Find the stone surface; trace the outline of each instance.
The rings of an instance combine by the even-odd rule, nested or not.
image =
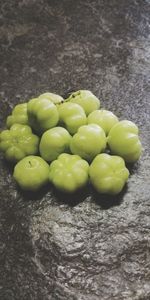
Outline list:
[[[37,195],[23,194],[17,188],[12,178],[12,171],[1,156],[0,161],[0,292],[0,300],[107,300],[150,300],[150,110],[149,89],[150,51],[149,26],[150,0],[141,0],[113,1],[104,0],[82,1],[64,0],[60,1],[56,0],[27,0],[13,1],[6,0],[0,2],[0,97],[1,101],[0,124],[2,129],[5,124],[5,119],[15,104],[23,102],[34,96],[47,91],[52,91],[64,96],[71,92],[83,88],[90,90],[101,99],[102,106],[113,111],[122,119],[131,119],[140,127],[140,135],[143,146],[143,153],[141,159],[131,170],[131,176],[126,190],[119,196],[111,199],[96,195],[90,187],[82,194],[66,198],[54,191],[50,186]]]

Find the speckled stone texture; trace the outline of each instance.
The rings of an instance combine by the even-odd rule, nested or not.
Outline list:
[[[143,146],[143,153],[140,161],[131,168],[131,175],[127,188],[119,197],[108,199],[96,195],[89,186],[84,193],[70,197],[65,197],[55,192],[51,186],[47,187],[37,195],[23,194],[18,190],[12,178],[12,171],[1,156],[0,163],[0,300],[150,300],[150,96],[149,90],[150,54],[149,24],[150,8],[150,1],[142,0],[89,0],[85,1],[61,0],[11,0],[0,0],[0,125],[2,129],[5,125],[5,119],[15,104],[23,102],[34,96],[47,91],[55,92],[64,96],[71,92],[81,88],[90,90],[101,99],[102,106],[113,111],[122,119],[130,119],[140,127],[140,136]]]

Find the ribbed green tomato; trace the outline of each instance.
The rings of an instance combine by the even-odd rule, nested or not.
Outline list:
[[[63,97],[60,97],[62,96],[49,92],[47,92],[42,94],[37,98],[42,99],[47,99],[51,101],[51,102],[55,104],[59,104],[63,102],[64,101]]]
[[[40,134],[49,129],[52,128],[57,125],[59,118],[59,116],[57,108],[55,104],[53,103],[48,99],[46,99],[34,98],[29,101],[27,105],[27,109],[29,121],[30,126],[38,133]]]
[[[39,189],[48,182],[49,172],[49,166],[41,157],[37,156],[27,156],[16,164],[13,175],[14,178],[17,182],[21,189],[28,191],[36,191]]]
[[[116,194],[120,193],[129,177],[129,172],[125,165],[124,161],[121,157],[117,156],[111,156],[107,154],[100,154],[95,157],[95,158],[90,166],[89,171],[90,180],[95,189],[100,193],[109,194]]]
[[[39,147],[42,158],[49,162],[55,160],[61,153],[70,151],[69,150],[69,146],[71,138],[72,138],[68,131],[64,128],[60,127],[56,127],[46,131],[42,136],[40,143],[40,147]]]
[[[70,144],[71,153],[76,154],[89,161],[93,161],[92,160],[96,155],[100,153],[105,149],[106,145],[106,138],[104,130],[99,126],[95,124],[88,124],[90,125],[85,125],[80,127],[78,130],[78,131],[73,137]]]
[[[58,105],[58,109],[60,121],[60,124],[65,127],[70,132],[68,133],[72,134],[76,133],[79,127],[86,124],[87,123],[87,119],[84,111],[82,107],[79,105],[75,103],[65,102],[65,103]]]
[[[28,120],[27,107],[27,103],[24,103],[16,105],[12,111],[11,116],[10,114],[7,118],[6,124],[8,129],[9,128],[14,124],[17,123],[19,124],[28,125]]]
[[[73,155],[64,153],[59,155],[58,159],[52,162],[50,166],[49,180],[51,181],[56,188],[64,192],[68,193],[72,193],[80,189],[86,185],[88,181],[88,172],[89,166],[87,162],[77,155]]]
[[[141,149],[142,149],[138,134],[138,127],[132,122],[127,120],[123,120],[114,125],[110,131],[108,137],[108,144],[113,154],[119,155],[119,156],[123,157],[126,162],[128,162],[132,163],[138,160],[141,154]]]
[[[78,90],[80,91],[73,92],[70,96],[66,101],[70,101],[70,102],[79,104],[84,110],[87,116],[88,115],[91,113],[91,112],[100,108],[100,101],[91,91],[87,90]]]
[[[89,114],[87,121],[88,121],[88,124],[96,124],[103,128],[104,131],[107,136],[110,130],[115,124],[119,122],[118,118],[110,111],[106,110],[96,110]]]
[[[17,124],[13,124],[9,130],[3,130],[0,134],[0,150],[4,153],[5,157],[8,161],[15,162],[16,162],[28,155],[35,154],[37,154],[38,150],[39,141],[39,137],[33,134],[31,128],[27,125]]]

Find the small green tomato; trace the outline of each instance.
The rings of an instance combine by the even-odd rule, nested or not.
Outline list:
[[[67,102],[64,103],[59,105],[58,108],[59,116],[60,120],[60,124],[65,126],[71,135],[72,134],[76,133],[79,127],[86,124],[87,122],[86,114],[81,106],[75,103]]]
[[[63,97],[62,97],[59,95],[53,93],[47,92],[43,94],[42,94],[37,98],[42,99],[47,99],[51,101],[51,102],[55,104],[59,104],[63,102],[64,101]]]
[[[27,156],[15,165],[13,176],[16,181],[21,188],[22,189],[28,191],[36,191],[39,189],[48,182],[49,172],[49,166],[41,157],[37,156]]]
[[[24,125],[28,125],[28,121],[27,108],[27,103],[24,103],[16,105],[12,111],[11,115],[8,116],[6,122],[7,128],[9,128],[14,124],[16,123]]]
[[[91,113],[91,112],[100,108],[100,101],[91,91],[87,90],[78,90],[80,91],[73,92],[70,96],[66,101],[70,101],[70,102],[79,104],[84,110],[87,116],[88,115]]]
[[[111,156],[107,154],[100,154],[95,157],[95,158],[90,166],[89,171],[90,180],[95,189],[100,193],[114,195],[120,193],[129,177],[129,172],[125,165],[124,161],[121,157],[117,156]]]
[[[51,181],[56,188],[64,192],[68,193],[72,193],[80,189],[86,185],[88,181],[88,172],[89,166],[87,162],[77,155],[73,155],[64,153],[59,155],[58,159],[52,162],[50,166],[49,180]]]
[[[108,138],[108,144],[113,154],[115,154],[121,156],[127,162],[132,163],[138,160],[141,154],[141,143],[139,139],[138,132],[138,127],[132,122],[127,120],[123,120],[114,125],[110,131],[107,140]]]
[[[96,155],[100,153],[105,149],[106,145],[106,138],[104,130],[99,126],[95,124],[88,124],[90,125],[85,125],[80,127],[78,130],[78,131],[73,137],[70,144],[71,153],[76,154],[89,161],[93,161],[92,160]]]
[[[38,98],[34,98],[29,101],[27,105],[27,109],[29,121],[30,126],[38,133],[41,134],[45,131],[57,125],[59,118],[59,116],[57,108],[55,104],[53,103],[48,99],[43,98],[43,99]]]
[[[88,124],[92,124],[90,123],[96,124],[103,128],[104,131],[107,136],[110,130],[115,124],[119,122],[118,118],[110,111],[106,110],[96,110],[89,114],[87,121],[88,119]]]
[[[50,162],[51,161],[55,160],[61,153],[70,151],[69,150],[69,146],[71,138],[72,138],[68,131],[64,128],[60,127],[56,127],[46,131],[42,136],[39,149],[40,149],[40,153],[43,159]]]
[[[32,129],[27,125],[17,124],[15,124],[11,126],[9,130],[3,130],[0,134],[0,149],[4,154],[6,159],[11,162],[17,162],[23,158],[28,155],[32,155],[37,154],[38,150],[39,142],[39,137],[35,135],[32,133]]]

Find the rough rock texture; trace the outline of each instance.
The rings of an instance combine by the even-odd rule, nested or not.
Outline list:
[[[149,79],[150,61],[149,24],[150,0],[92,0],[83,1],[64,0],[60,1],[56,0],[6,0],[0,2],[0,127],[4,127],[6,117],[14,105],[27,100],[31,97],[46,91],[50,91],[65,95],[72,91],[82,88],[90,89],[97,96],[101,99],[102,106],[113,111],[122,119],[131,119],[139,125],[141,139],[143,146],[143,154],[140,160],[131,170],[131,175],[127,188],[119,197],[105,199],[101,196],[96,195],[90,187],[82,194],[66,198],[55,192],[50,185],[38,195],[22,194],[17,188],[11,176],[12,171],[1,156],[0,161],[1,174],[0,179],[0,300],[142,300],[150,300],[150,106]]]

